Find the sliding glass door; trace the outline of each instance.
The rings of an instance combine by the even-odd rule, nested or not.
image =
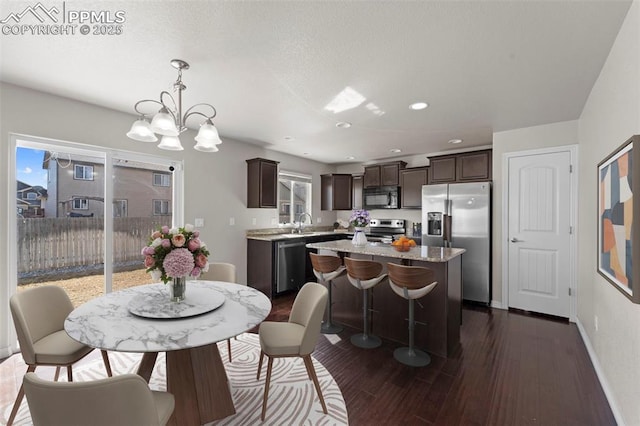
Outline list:
[[[151,282],[150,276],[146,274],[141,250],[147,243],[152,231],[163,225],[172,226],[173,220],[182,215],[181,205],[175,200],[181,200],[182,164],[172,160],[133,153],[112,151],[98,147],[14,136],[15,168],[13,172],[16,184],[15,212],[16,248],[10,259],[15,268],[16,282],[9,285],[18,291],[35,286],[48,284],[59,285],[65,289],[76,306],[104,293]]]

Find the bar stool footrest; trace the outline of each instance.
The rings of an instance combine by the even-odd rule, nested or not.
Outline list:
[[[382,342],[380,338],[374,335],[370,335],[365,336],[365,335],[361,333],[351,336],[350,340],[353,345],[360,348],[367,349],[371,349],[376,348],[381,346]]]
[[[406,365],[414,367],[422,367],[426,366],[430,364],[431,360],[430,356],[426,352],[416,349],[412,349],[408,347],[402,347],[394,350],[394,358],[399,362]]]

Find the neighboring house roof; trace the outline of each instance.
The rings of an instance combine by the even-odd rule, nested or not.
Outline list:
[[[48,196],[47,190],[43,187],[38,185],[32,186],[21,181],[17,179],[17,200],[19,200],[18,207],[23,208],[28,208],[29,206],[40,207],[42,199],[46,199]],[[24,198],[24,194],[33,192],[37,194],[35,199],[30,199]]]

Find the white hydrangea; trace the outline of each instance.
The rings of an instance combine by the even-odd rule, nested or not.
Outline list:
[[[161,238],[158,238],[154,239],[150,245],[150,246],[155,248],[156,247],[160,246],[162,244],[162,240]]]
[[[171,235],[175,235],[179,233],[179,229],[177,228],[172,228],[169,230],[169,234]]]
[[[185,224],[184,226],[184,230],[187,232],[193,232],[195,229],[193,225],[191,224]]]

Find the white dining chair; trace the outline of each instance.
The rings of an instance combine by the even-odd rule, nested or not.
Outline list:
[[[288,322],[277,322],[265,321],[261,323],[259,330],[259,337],[261,349],[257,375],[259,381],[264,356],[267,356],[268,360],[261,418],[263,422],[266,414],[267,402],[274,358],[283,357],[299,357],[303,359],[308,376],[313,382],[324,413],[328,413],[320,385],[316,374],[311,355],[319,338],[323,315],[327,303],[328,295],[328,289],[319,283],[309,282],[302,286],[294,301]]]
[[[54,382],[41,379],[34,373],[26,373],[23,384],[34,426],[64,425],[69,426],[109,426],[113,425],[126,426],[161,426],[166,424],[174,411],[175,403],[174,396],[169,392],[151,391],[144,379],[136,374],[125,374],[98,380],[83,382]]]
[[[67,316],[73,311],[74,307],[65,290],[57,286],[49,285],[21,291],[13,295],[10,299],[9,305],[15,327],[22,356],[28,367],[26,372],[34,372],[37,366],[56,366],[54,381],[57,381],[61,367],[67,367],[67,378],[70,383],[73,379],[72,365],[90,353],[94,348],[80,343],[70,338],[64,330],[64,322]],[[8,421],[7,426],[12,425],[24,395],[24,388],[21,386]],[[103,349],[102,356],[108,376],[113,376],[107,353]]]

